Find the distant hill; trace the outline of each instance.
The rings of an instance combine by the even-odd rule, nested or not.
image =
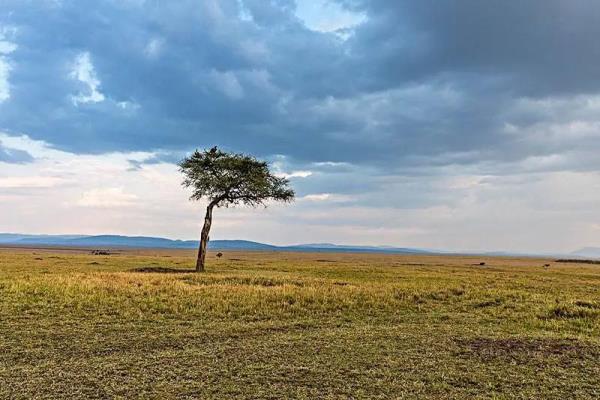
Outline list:
[[[600,258],[600,248],[596,247],[585,247],[574,252],[570,254],[577,257],[596,258]]]
[[[78,247],[121,247],[144,248],[174,248],[179,249],[194,248],[198,248],[198,241],[190,240],[175,240],[163,238],[138,236],[106,235],[87,236],[81,235],[31,235],[9,234],[0,234],[0,244],[4,244],[30,246],[55,246]],[[241,249],[264,250],[274,249],[275,246],[254,242],[242,240],[215,240],[208,243],[210,248],[221,249]]]
[[[175,240],[163,238],[138,236],[104,235],[87,236],[83,235],[36,235],[0,234],[0,244],[24,246],[53,246],[76,247],[115,247],[150,248],[194,249],[198,247],[198,241],[192,240]],[[304,244],[289,246],[277,246],[245,240],[214,240],[209,242],[210,249],[234,250],[292,251],[313,252],[365,252],[422,254],[433,253],[426,250],[406,248],[337,245],[328,243],[320,244]]]
[[[450,254],[521,257],[554,257],[595,258],[600,259],[600,247],[586,247],[569,254],[537,253],[530,254],[499,251],[483,252],[451,252],[440,250],[383,246],[342,245],[330,243],[313,243],[283,246],[279,246],[244,240],[211,240],[208,245],[209,249],[232,250],[250,250],[304,252],[348,252],[371,253],[410,254]],[[127,247],[134,248],[196,249],[198,246],[198,240],[178,240],[156,237],[112,235],[40,235],[5,233],[0,233],[0,246],[51,246],[97,248]]]

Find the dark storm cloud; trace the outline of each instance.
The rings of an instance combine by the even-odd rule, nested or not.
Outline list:
[[[378,82],[384,89],[392,81],[401,82],[411,79],[419,80],[449,73],[480,73],[514,81],[507,89],[512,94],[534,95],[596,92],[600,87],[600,70],[594,67],[600,62],[600,48],[595,41],[600,34],[600,3],[593,0],[543,0],[505,1],[451,0],[447,1],[425,0],[416,2],[403,0],[349,0],[343,2],[352,8],[364,11],[371,17],[371,21],[359,28],[353,42],[354,53],[371,59],[371,68],[364,71],[364,79]]]
[[[253,0],[153,2],[100,0],[92,5],[66,1],[3,1],[0,24],[17,28],[9,39],[18,46],[10,55],[10,98],[0,104],[0,129],[26,134],[72,152],[96,153],[131,150],[159,150],[168,154],[216,144],[262,156],[282,154],[297,165],[325,162],[357,164],[387,171],[415,168],[411,173],[450,164],[508,163],[565,153],[559,168],[576,169],[579,152],[600,147],[597,125],[598,106],[590,105],[587,97],[596,96],[600,88],[600,49],[595,38],[600,37],[600,3],[591,0],[455,1],[343,0],[347,8],[365,13],[366,18],[349,39],[307,29],[295,14],[293,0],[263,1]],[[548,132],[572,127],[575,120],[588,133],[548,137]],[[82,54],[88,57],[79,66],[88,72],[79,76],[73,72]],[[578,112],[583,101],[587,113]]]

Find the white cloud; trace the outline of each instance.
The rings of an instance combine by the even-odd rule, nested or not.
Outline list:
[[[320,167],[346,167],[350,166],[350,164],[345,162],[338,162],[326,161],[324,162],[315,162],[314,165]]]
[[[127,111],[136,111],[140,109],[141,108],[140,104],[132,101],[120,101],[122,102],[117,102],[116,105],[121,109]]]
[[[330,199],[331,198],[331,194],[327,193],[322,193],[324,194],[312,194],[302,197],[302,199],[310,201],[325,201]]]
[[[445,180],[445,185],[444,186],[450,189],[471,189],[476,187],[479,185],[485,184],[487,176],[454,176]]]
[[[0,103],[4,102],[10,98],[10,91],[9,76],[11,68],[8,61],[5,57],[0,56]]]
[[[35,158],[30,162],[22,164],[3,164],[0,168],[0,232],[37,232],[53,234],[80,232],[84,234],[119,233],[134,235],[140,234],[181,238],[194,238],[200,228],[203,203],[193,203],[188,200],[189,194],[181,185],[181,176],[175,165],[159,164],[145,165],[141,170],[131,171],[130,159],[140,161],[153,157],[154,153],[141,152],[115,153],[96,155],[80,155],[54,149],[45,142],[34,140],[25,135],[11,136],[0,132],[0,142],[3,146],[26,151]]]
[[[72,100],[75,105],[83,103],[95,103],[104,101],[105,97],[99,90],[101,83],[97,76],[91,60],[89,52],[84,52],[77,55],[70,74],[71,78],[78,80],[86,86],[86,92],[72,96]]]
[[[55,187],[59,185],[63,184],[67,181],[61,177],[49,176],[11,176],[7,177],[0,177],[0,188],[48,188]]]
[[[286,178],[306,178],[314,174],[310,171],[300,170],[297,171],[292,171],[288,173],[282,172],[280,172],[276,173],[276,176]]]
[[[293,170],[289,171],[290,167],[288,159],[285,155],[278,154],[273,156],[274,160],[271,164],[271,167],[275,175],[278,177],[290,179],[291,178],[307,178],[313,175],[313,172],[309,170]]]
[[[302,197],[298,200],[303,200],[311,202],[325,202],[336,203],[347,202],[352,200],[352,196],[340,194],[324,193],[318,193],[316,194],[309,194]]]
[[[5,35],[3,31],[0,31],[0,103],[4,102],[10,98],[10,88],[9,77],[12,67],[9,58],[6,56],[11,53],[17,49],[17,45],[5,39]]]
[[[239,10],[239,14],[238,16],[240,20],[249,22],[253,22],[253,17],[250,11],[246,6],[243,0],[237,0]]]
[[[14,43],[4,40],[2,40],[2,36],[0,36],[0,54],[8,54],[16,50],[18,46]]]
[[[136,195],[125,192],[123,188],[98,188],[89,190],[83,193],[80,199],[76,203],[77,205],[85,207],[101,207],[99,208],[121,207],[134,206],[138,198]]]
[[[330,0],[298,0],[296,14],[304,23],[309,29],[322,32],[338,32],[344,36],[342,31],[350,29],[362,23],[366,20],[366,15],[361,13],[352,12],[343,8],[335,2]]]

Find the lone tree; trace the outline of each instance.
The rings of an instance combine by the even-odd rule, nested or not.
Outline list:
[[[267,162],[258,160],[254,157],[248,155],[223,152],[214,146],[211,150],[197,151],[179,163],[180,170],[184,175],[183,186],[193,188],[192,200],[208,199],[209,203],[207,207],[203,226],[196,265],[196,272],[204,271],[206,252],[212,220],[213,208],[242,204],[253,206],[265,205],[266,201],[270,200],[290,202],[294,199],[294,192],[290,187],[287,179],[273,175],[270,170]]]

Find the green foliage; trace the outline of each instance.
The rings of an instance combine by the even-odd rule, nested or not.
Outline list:
[[[191,199],[196,200],[203,198],[209,199],[210,203],[219,206],[225,206],[243,204],[252,206],[263,205],[269,200],[289,202],[294,199],[294,192],[290,187],[287,179],[273,175],[269,169],[268,163],[244,154],[226,153],[215,147],[201,152],[197,150],[179,164],[180,170],[185,176],[183,186],[193,188]]]

